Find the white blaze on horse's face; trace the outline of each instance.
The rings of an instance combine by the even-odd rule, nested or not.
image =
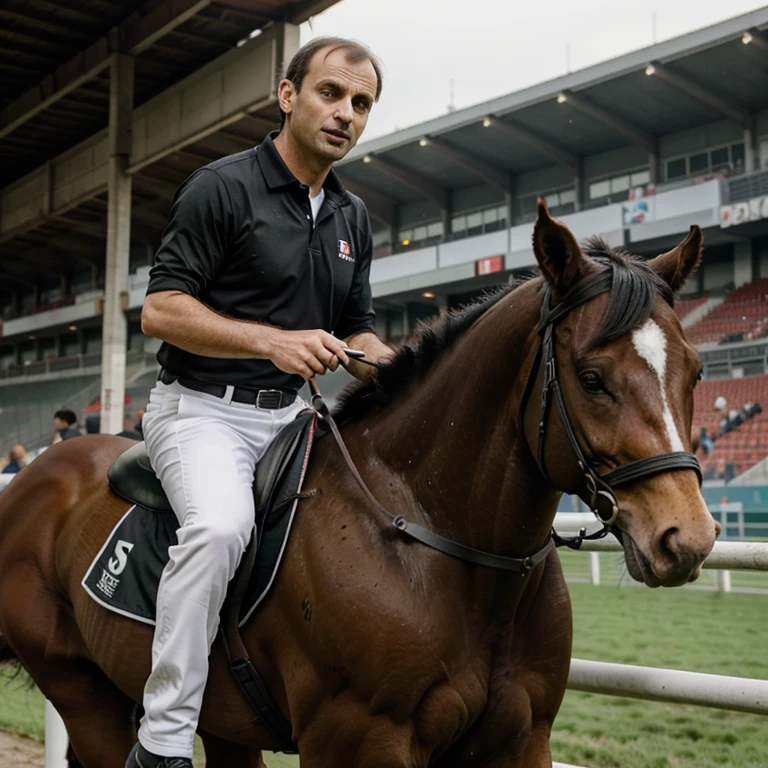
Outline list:
[[[672,453],[685,450],[670,410],[667,397],[665,381],[667,353],[667,340],[662,330],[654,320],[648,319],[645,324],[631,333],[635,349],[640,357],[645,361],[656,375],[659,381],[663,418]]]

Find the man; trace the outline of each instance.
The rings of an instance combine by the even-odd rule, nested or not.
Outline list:
[[[254,522],[252,486],[255,465],[278,432],[306,406],[296,392],[307,379],[343,364],[359,379],[369,375],[369,367],[351,361],[344,349],[361,349],[372,362],[390,358],[393,352],[375,336],[369,277],[373,241],[363,201],[347,193],[330,167],[355,147],[382,87],[379,61],[363,46],[344,39],[326,38],[312,42],[297,52],[277,90],[284,125],[257,148],[219,160],[194,173],[178,190],[150,280],[141,318],[144,333],[164,340],[158,355],[162,370],[142,423],[149,456],[182,526],[160,584],[151,673],[144,691],[145,716],[127,766],[134,768],[191,768],[193,741],[208,670],[208,654],[216,633],[225,592],[249,540]]]
[[[19,443],[12,446],[8,455],[8,462],[2,470],[2,474],[17,474],[27,463],[27,452],[25,446]]]
[[[72,410],[66,409],[61,409],[55,413],[53,421],[55,433],[52,442],[54,444],[64,440],[79,436],[80,432],[77,428],[77,416]]]

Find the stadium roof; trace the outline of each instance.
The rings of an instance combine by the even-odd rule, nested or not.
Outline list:
[[[768,7],[691,33],[531,87],[361,144],[342,163],[341,174],[351,190],[363,196],[378,219],[393,224],[396,205],[427,199],[443,207],[450,191],[485,183],[509,193],[514,175],[555,165],[564,166],[576,176],[582,176],[582,157],[634,144],[656,155],[659,137],[725,119],[747,128],[751,126],[755,113],[768,107]]]
[[[107,126],[109,110],[110,56],[117,51],[135,56],[135,107],[140,105],[235,46],[242,38],[274,21],[298,23],[334,4],[337,0],[85,0],[63,3],[46,0],[5,0],[0,7],[0,171],[5,185]]]

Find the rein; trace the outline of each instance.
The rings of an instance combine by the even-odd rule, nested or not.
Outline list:
[[[475,549],[444,537],[389,511],[375,498],[358,471],[343,440],[337,425],[323,399],[314,376],[309,382],[312,392],[312,404],[319,417],[329,428],[355,481],[371,504],[402,535],[455,558],[478,565],[525,575],[545,559],[556,547],[563,546],[579,549],[583,541],[603,538],[612,530],[619,513],[619,504],[612,489],[667,471],[688,469],[696,471],[701,485],[702,477],[700,465],[694,454],[680,451],[639,459],[600,475],[590,464],[579,445],[569,418],[558,379],[554,350],[554,329],[572,310],[603,293],[610,292],[613,284],[613,268],[597,273],[578,284],[563,301],[550,308],[551,288],[546,286],[537,331],[540,341],[523,393],[519,410],[521,433],[525,413],[540,367],[544,364],[544,376],[535,460],[543,477],[553,486],[545,467],[544,456],[547,419],[550,403],[554,396],[562,425],[584,478],[585,488],[578,494],[603,524],[603,529],[588,535],[583,528],[576,537],[562,538],[552,529],[543,545],[531,555],[523,558],[508,557]],[[379,364],[359,358],[354,359],[377,368]]]
[[[400,534],[420,542],[431,548],[456,558],[478,565],[509,571],[526,574],[546,558],[555,546],[552,538],[548,536],[547,540],[543,546],[530,556],[523,558],[508,557],[486,552],[472,548],[439,535],[419,525],[409,521],[402,515],[394,515],[381,505],[370,490],[357,469],[346,447],[337,425],[325,403],[314,378],[308,380],[313,392],[312,404],[321,420],[327,424],[353,477],[368,500],[390,523]]]

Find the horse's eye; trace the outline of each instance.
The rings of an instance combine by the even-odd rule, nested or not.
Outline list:
[[[605,391],[605,386],[599,374],[592,370],[588,371],[585,371],[579,374],[579,380],[582,387],[588,394],[599,394]]]

